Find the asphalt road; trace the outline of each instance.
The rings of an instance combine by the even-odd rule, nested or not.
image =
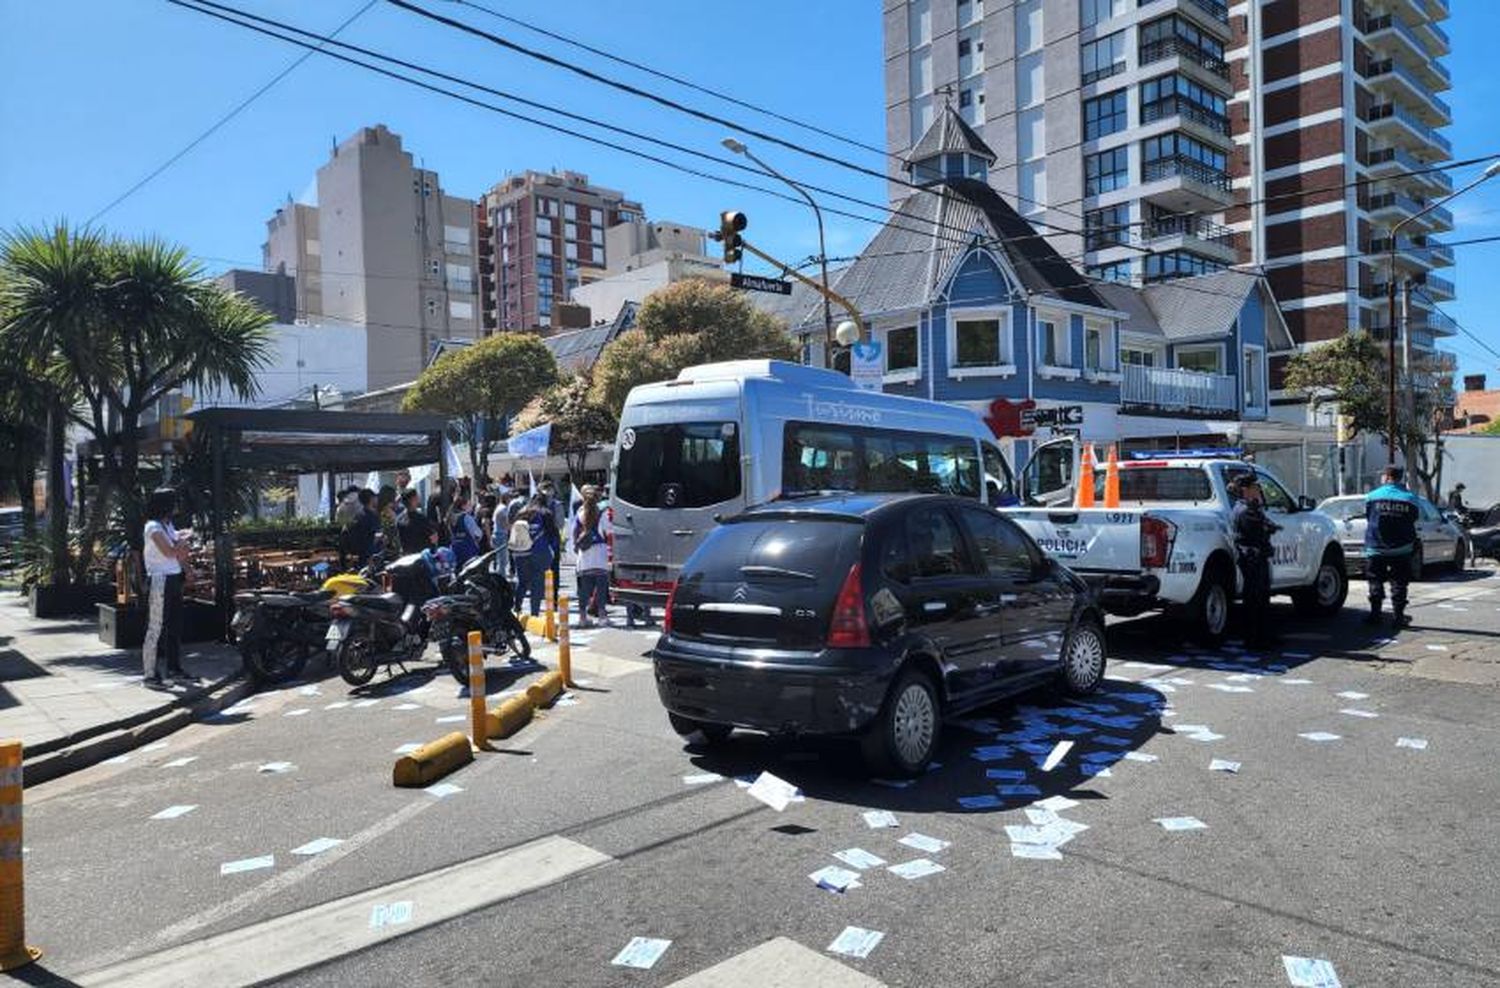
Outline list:
[[[1362,583],[1337,621],[1305,621],[1276,604],[1277,650],[1203,652],[1154,617],[1111,625],[1111,674],[1093,712],[1041,691],[995,707],[946,732],[940,768],[904,789],[862,779],[846,745],[781,742],[746,734],[709,753],[683,744],[666,726],[642,652],[650,639],[621,631],[598,634],[579,658],[617,657],[585,675],[588,687],[449,780],[463,790],[443,798],[389,785],[395,748],[465,726],[437,721],[468,709],[450,679],[412,680],[374,705],[325,708],[352,698],[338,679],[256,697],[249,711],[184,730],[159,748],[27,792],[28,939],[48,954],[26,977],[92,983],[125,958],[187,958],[202,984],[231,983],[231,946],[261,952],[266,970],[307,965],[284,984],[668,985],[724,962],[763,961],[756,973],[724,977],[716,984],[1063,985],[1286,985],[1281,955],[1330,960],[1345,985],[1492,985],[1500,982],[1500,852],[1497,687],[1462,681],[1500,651],[1500,579],[1488,573],[1418,587],[1412,610],[1419,626],[1391,643],[1358,623]],[[1052,861],[1014,857],[1006,827],[1030,824],[1025,809],[1052,795],[1077,801],[1059,815],[1085,825]],[[895,864],[928,857],[945,870],[909,881],[874,865],[843,895],[820,889],[807,877],[853,847]],[[732,781],[765,770],[796,784],[806,797],[776,814]],[[1024,772],[1037,796],[1003,796],[995,808],[964,810],[959,797],[998,794],[991,770]],[[411,905],[382,930],[364,899],[353,919],[317,907],[363,893]],[[610,960],[635,936],[672,941],[650,971],[613,966]],[[866,959],[837,957],[824,950],[847,925],[885,934]],[[523,887],[531,843],[548,837],[554,876]],[[1035,763],[1060,739],[1076,742],[1056,770],[1042,774]],[[221,875],[221,864],[269,855],[273,867]],[[913,831],[950,844],[924,853],[896,842]],[[299,947],[274,920],[290,914],[314,947]],[[1206,828],[1168,832],[1155,819],[1193,816]],[[871,830],[863,812],[890,810],[900,826]],[[344,842],[312,856],[291,851],[325,836]],[[173,820],[151,818],[171,806],[196,807]],[[1237,773],[1209,770],[1213,758],[1241,763]],[[494,672],[491,693],[512,687],[514,677]],[[745,955],[771,940],[770,958]]]

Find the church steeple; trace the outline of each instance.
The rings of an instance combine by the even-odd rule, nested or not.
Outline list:
[[[994,163],[997,157],[951,105],[946,105],[911,151],[905,166],[915,184],[924,186],[939,183],[945,179],[965,177],[986,181],[988,167]]]

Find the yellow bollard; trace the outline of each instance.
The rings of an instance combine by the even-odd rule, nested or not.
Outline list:
[[[558,663],[560,672],[565,686],[570,688],[574,685],[571,676],[571,664],[569,620],[569,600],[565,594],[560,599],[559,607],[562,617],[559,627],[559,640]]]
[[[424,745],[407,755],[398,758],[393,768],[393,784],[398,787],[424,787],[474,760],[469,738],[457,731]]]
[[[469,632],[467,637],[472,739],[475,746],[482,749],[486,747],[487,742],[486,691],[487,681],[483,662],[482,633],[476,630]]]
[[[556,640],[555,610],[554,597],[555,587],[553,573],[549,568],[545,574],[544,613],[544,637],[551,642]]]
[[[23,746],[20,740],[0,741],[0,971],[14,970],[39,959],[42,951],[26,945],[24,925],[24,872],[22,826],[23,792]]]

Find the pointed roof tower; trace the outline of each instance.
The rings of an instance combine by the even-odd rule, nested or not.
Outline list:
[[[913,175],[913,181],[921,186],[947,178],[968,177],[985,180],[989,166],[997,160],[997,156],[951,105],[946,105],[910,152],[904,168]]]

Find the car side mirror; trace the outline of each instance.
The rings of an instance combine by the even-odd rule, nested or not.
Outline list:
[[[1315,509],[1316,505],[1313,499],[1310,496],[1302,495],[1297,498],[1297,508],[1301,511],[1311,511]]]

